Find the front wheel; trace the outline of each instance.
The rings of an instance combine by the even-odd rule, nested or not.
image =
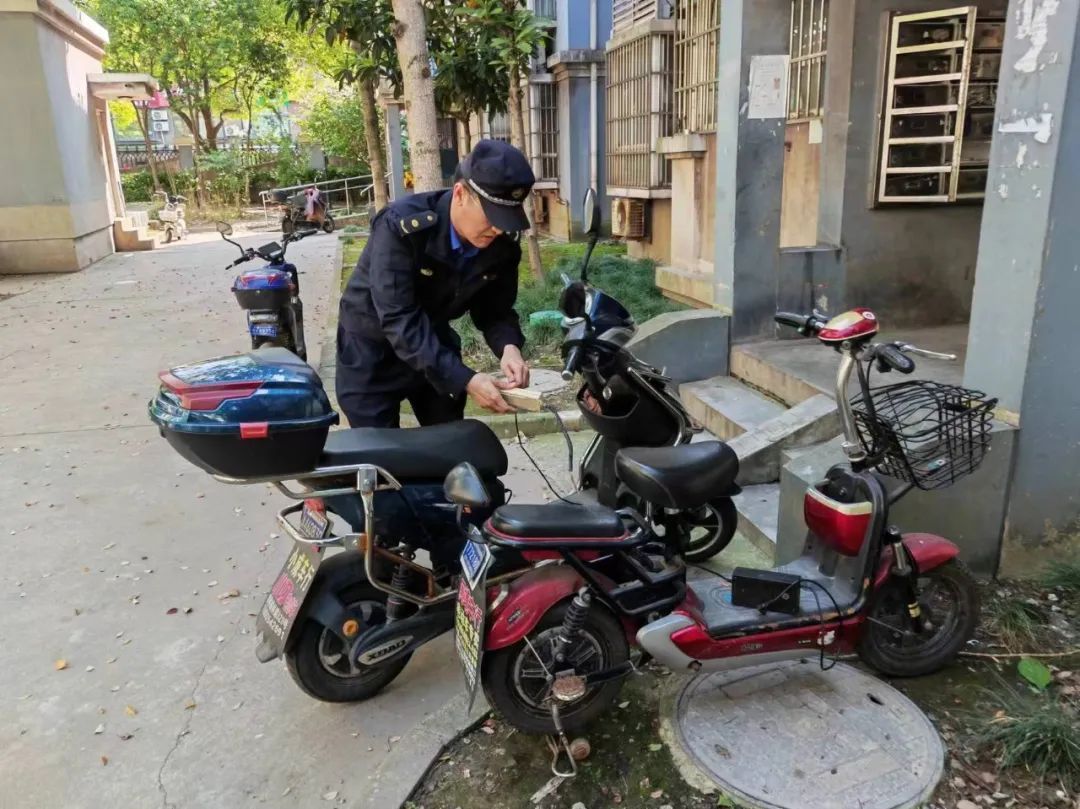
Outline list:
[[[335,228],[335,223],[332,217],[327,213],[324,218],[321,226],[323,231],[328,234],[334,232]]]
[[[951,661],[973,634],[978,618],[979,609],[977,585],[964,564],[954,559],[938,567],[920,574],[917,579],[918,599],[924,627],[922,631],[915,632],[908,622],[905,589],[898,580],[891,579],[873,595],[857,651],[863,661],[881,673],[899,677],[921,676],[938,670]]]
[[[283,235],[289,235],[295,232],[295,224],[293,220],[289,215],[282,218],[281,224],[281,228]]]
[[[547,612],[528,636],[528,640],[485,654],[482,675],[483,688],[488,701],[508,723],[524,733],[551,734],[555,732],[548,703],[549,682],[547,672],[555,672],[554,648],[570,604],[568,600]],[[560,669],[573,668],[578,675],[606,670],[629,660],[629,649],[623,628],[606,608],[594,602],[590,607],[580,633],[567,651],[565,663],[559,664]],[[560,718],[566,733],[576,732],[594,720],[614,702],[621,688],[621,679],[614,679],[593,688],[575,702],[560,704]]]
[[[352,662],[349,648],[337,635],[312,619],[308,619],[300,630],[298,639],[284,655],[289,675],[305,693],[318,700],[329,702],[355,702],[365,700],[375,695],[401,673],[411,655],[404,654],[389,661],[371,666],[363,666]],[[349,584],[335,595],[345,604],[347,612],[361,622],[361,628],[357,638],[362,638],[365,631],[383,625],[386,620],[386,595],[366,582]]]

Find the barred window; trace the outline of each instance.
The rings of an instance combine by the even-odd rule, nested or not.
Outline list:
[[[788,96],[788,121],[798,121],[822,117],[824,104],[825,72],[828,14],[828,0],[793,0],[790,29],[790,68]]]
[[[488,113],[487,120],[488,126],[485,134],[487,138],[507,142],[511,142],[511,129],[510,118],[505,112]]]
[[[533,9],[534,15],[538,18],[545,19],[553,21],[557,19],[557,0],[533,0]]]
[[[715,130],[720,16],[719,0],[681,0],[676,8],[675,57],[675,82],[676,130],[686,132],[709,132]]]
[[[532,83],[533,106],[536,111],[538,128],[533,134],[531,151],[534,161],[534,169],[538,169],[537,180],[557,180],[559,175],[558,146],[558,85],[554,82]]]

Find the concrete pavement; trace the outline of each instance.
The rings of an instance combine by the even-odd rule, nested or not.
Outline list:
[[[448,637],[419,651],[396,682],[373,701],[356,705],[322,705],[299,692],[279,661],[262,666],[254,659],[253,618],[289,547],[275,535],[273,515],[283,499],[267,487],[220,485],[176,455],[148,422],[145,405],[157,387],[156,372],[172,365],[244,350],[247,339],[242,315],[229,291],[235,250],[211,233],[151,252],[119,254],[74,276],[0,278],[0,536],[7,554],[0,576],[0,786],[0,808],[192,807],[369,805],[370,777],[389,752],[423,720],[459,693],[460,677]],[[337,239],[318,235],[293,246],[288,253],[301,269],[310,352],[316,357],[327,321]],[[536,476],[516,470],[511,483],[520,499],[540,498]],[[240,236],[244,245],[263,243],[267,234]],[[528,463],[516,453],[512,464],[520,471]]]

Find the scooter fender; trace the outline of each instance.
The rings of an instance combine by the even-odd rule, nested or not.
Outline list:
[[[903,536],[903,543],[918,572],[926,572],[942,565],[958,556],[959,550],[955,544],[943,537],[926,533],[908,533]],[[893,551],[891,547],[884,547],[875,577],[875,589],[883,586],[888,579],[893,565]]]
[[[545,565],[527,572],[509,584],[507,596],[499,602],[497,596],[489,593],[489,603],[496,603],[495,609],[489,614],[484,646],[486,651],[492,651],[509,646],[522,640],[537,624],[546,612],[560,602],[576,593],[583,584],[583,580],[577,572],[565,565]]]

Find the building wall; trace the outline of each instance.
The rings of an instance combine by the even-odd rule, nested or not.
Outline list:
[[[670,264],[671,259],[671,199],[654,199],[649,202],[650,210],[650,240],[627,240],[627,254],[632,258],[648,258],[662,265]]]

